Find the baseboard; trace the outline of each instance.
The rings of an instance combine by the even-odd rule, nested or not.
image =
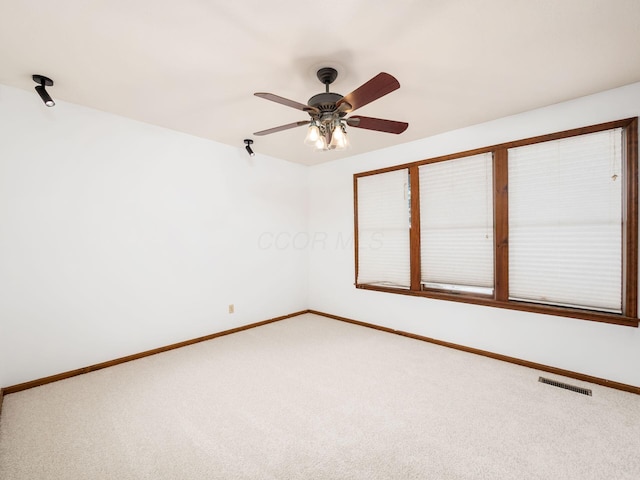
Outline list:
[[[5,395],[18,392],[76,376],[138,359],[179,348],[190,345],[246,330],[300,315],[308,313],[308,309],[298,312],[265,320],[255,323],[180,342],[135,354],[58,374],[6,387],[0,390]],[[0,406],[1,408],[2,395],[0,393]]]
[[[173,344],[70,371],[3,388],[0,388],[0,414],[2,409],[3,396],[10,394],[112,366],[212,339],[308,313],[314,314],[328,318],[362,326],[419,340],[442,346],[507,362],[559,375],[640,395],[640,387],[626,384],[533,362],[440,340],[348,318],[314,310],[304,310],[294,313],[269,319],[251,324]]]
[[[411,338],[450,348],[499,360],[559,375],[570,378],[640,395],[640,387],[626,384],[584,374],[524,360],[512,357],[444,341],[407,332],[396,330],[390,328],[364,322],[326,313],[314,310],[310,310],[307,312],[329,318],[366,327]]]

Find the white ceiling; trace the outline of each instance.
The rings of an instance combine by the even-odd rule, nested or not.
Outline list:
[[[255,152],[309,165],[407,142],[454,129],[640,81],[640,0],[325,0],[314,2],[306,0],[180,0],[0,0],[0,83],[33,91],[32,73],[50,76],[56,84],[48,90],[56,98],[243,148],[243,138],[253,138]],[[402,88],[358,110],[357,114],[410,122],[407,132],[396,135],[349,128],[351,148],[345,152],[313,152],[303,144],[305,126],[257,138],[251,133],[307,118],[303,112],[253,96],[254,92],[269,92],[303,103],[324,88],[314,74],[322,66],[335,66],[340,73],[331,90],[345,95],[381,71],[395,75]]]

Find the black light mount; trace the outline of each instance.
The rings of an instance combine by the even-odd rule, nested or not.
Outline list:
[[[253,140],[249,139],[244,139],[245,147],[246,150],[251,157],[255,156],[255,154],[251,147],[252,143],[253,145]]]
[[[56,104],[48,93],[45,88],[47,86],[54,86],[54,81],[47,77],[42,75],[34,74],[32,77],[33,81],[39,84],[35,89],[47,107],[52,107]]]

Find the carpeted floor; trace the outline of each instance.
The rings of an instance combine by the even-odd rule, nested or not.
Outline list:
[[[640,396],[618,391],[314,315],[308,314],[6,396],[0,421],[0,476],[3,480],[86,479],[208,479],[546,479],[640,479]],[[594,390],[591,397],[537,382],[540,375]]]

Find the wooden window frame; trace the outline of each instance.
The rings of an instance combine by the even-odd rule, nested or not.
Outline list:
[[[355,285],[358,289],[370,290],[480,305],[581,319],[634,327],[638,327],[637,305],[638,299],[638,117],[593,125],[476,149],[381,169],[354,174],[354,209]],[[623,240],[622,249],[623,267],[622,290],[622,314],[510,300],[508,289],[509,282],[508,179],[508,149],[619,128],[620,128],[623,132],[623,164],[625,184],[623,194]],[[489,295],[429,289],[422,289],[420,270],[420,197],[418,175],[418,168],[422,165],[450,160],[489,152],[493,154],[494,252],[494,293]],[[411,183],[411,228],[410,245],[411,285],[409,289],[362,284],[357,284],[358,272],[358,199],[357,188],[358,178],[393,171],[399,169],[408,169]]]

